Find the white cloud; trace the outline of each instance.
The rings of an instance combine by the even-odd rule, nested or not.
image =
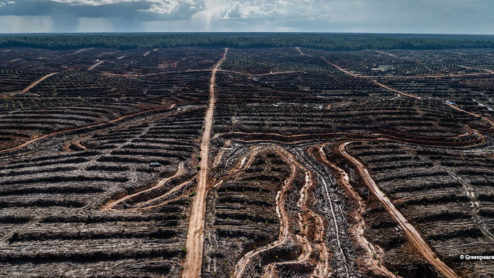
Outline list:
[[[179,10],[181,8],[185,6],[189,7],[195,5],[195,0],[52,0],[52,1],[66,4],[84,6],[82,5],[97,6],[108,5],[124,3],[147,3],[151,6],[147,11],[159,14],[164,14],[168,15]]]
[[[494,6],[490,0],[318,0],[16,0],[0,0],[0,16],[47,16],[52,18],[54,31],[66,32],[86,30],[80,27],[80,18],[94,18],[88,23],[94,30],[99,23],[102,31],[111,27],[116,31],[288,31],[355,32],[414,32],[437,33],[492,33]],[[7,28],[0,26],[0,30]]]
[[[293,15],[297,14],[300,16],[306,14],[312,10],[314,4],[320,1],[310,0],[300,0],[296,1],[292,0],[247,0],[243,1],[235,0],[204,0],[204,11],[224,19],[239,18],[243,19],[279,15]]]
[[[8,1],[0,1],[0,8],[8,5],[14,5],[16,2],[12,0]]]

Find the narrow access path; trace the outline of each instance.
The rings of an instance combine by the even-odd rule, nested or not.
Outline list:
[[[299,48],[301,47],[295,47],[295,48],[299,53],[300,55],[305,56],[306,54]]]
[[[117,122],[131,117],[150,112],[171,109],[175,107],[175,104],[173,104],[167,108],[161,108],[145,110],[125,115],[105,122],[79,127],[61,130],[40,136],[25,142],[17,146],[11,148],[0,150],[0,154],[15,151],[21,149],[41,140],[42,140],[59,135],[70,132],[78,131],[88,129],[105,125]]]
[[[239,260],[235,266],[234,272],[232,277],[238,278],[242,277],[247,266],[252,260],[255,257],[261,253],[282,245],[290,240],[290,217],[284,206],[285,202],[286,195],[288,190],[292,189],[294,180],[296,176],[297,170],[295,164],[290,164],[290,176],[283,182],[283,186],[277,194],[276,199],[276,210],[280,223],[280,227],[277,241],[272,242],[265,246],[252,250],[248,252]]]
[[[93,70],[97,67],[105,62],[106,61],[102,60],[100,61],[99,61],[88,68],[88,71],[92,71]]]
[[[277,240],[259,248],[248,252],[237,262],[232,277],[242,278],[247,267],[257,256],[263,253],[278,248],[290,241],[297,241],[301,248],[301,252],[297,259],[283,262],[274,262],[264,266],[262,277],[276,277],[277,268],[286,265],[293,265],[306,266],[314,264],[315,268],[310,277],[329,277],[331,273],[330,261],[330,252],[325,243],[325,229],[326,225],[324,219],[313,211],[310,207],[313,189],[316,184],[314,174],[297,160],[295,155],[279,146],[272,146],[265,149],[266,151],[270,150],[278,154],[290,167],[290,176],[284,181],[284,185],[277,194],[276,201],[277,212],[280,223],[280,228]],[[296,218],[292,219],[285,208],[286,198],[287,192],[293,189],[293,183],[296,176],[301,170],[305,175],[305,182],[303,186],[300,190],[300,197],[297,202],[298,213]],[[291,230],[292,226],[290,223],[298,224],[299,229],[296,235]]]
[[[350,76],[357,78],[370,80],[371,82],[383,88],[399,94],[402,95],[420,100],[422,99],[421,97],[401,91],[394,89],[371,78],[350,72],[335,64],[331,62],[324,57],[321,57],[322,60],[328,64],[334,67],[340,71]]]
[[[343,186],[347,194],[354,201],[356,208],[351,214],[354,219],[355,224],[351,226],[350,231],[358,241],[360,245],[366,252],[362,259],[362,263],[377,276],[396,278],[397,277],[384,266],[384,251],[379,247],[368,241],[365,235],[365,230],[366,224],[363,215],[365,212],[365,203],[351,185],[349,176],[345,171],[327,158],[324,149],[330,143],[328,143],[317,146],[312,146],[309,152],[315,157],[319,156],[319,159],[337,173],[336,177],[337,177],[338,184]]]
[[[84,49],[80,49],[72,53],[72,55],[80,54],[80,53],[90,50],[95,49],[93,48],[82,48]]]
[[[333,63],[329,61],[324,57],[321,57],[322,60],[336,68],[340,71],[344,73],[353,77],[372,80],[371,81],[375,84],[381,87],[399,94],[402,95],[420,100],[422,99],[421,97],[401,91],[397,90],[368,77],[370,76],[364,76],[350,72]],[[494,121],[486,117],[476,114],[472,112],[469,112],[458,107],[455,105],[449,104],[447,105],[456,110],[461,112],[466,113],[477,118],[480,118],[488,122],[492,129],[494,126]],[[487,70],[483,69],[489,74],[494,74],[494,71]],[[447,75],[448,77],[461,76],[466,76],[464,75]],[[440,77],[440,75],[430,76],[433,77]],[[469,74],[472,75],[480,75],[478,74]]]
[[[209,147],[216,99],[215,98],[215,85],[216,73],[226,58],[229,48],[225,48],[223,56],[213,68],[210,83],[210,99],[204,122],[204,129],[201,142],[201,156],[200,169],[198,177],[197,192],[191,207],[190,217],[186,245],[187,254],[186,255],[182,277],[200,277],[202,264],[203,246],[204,237],[203,236],[206,205],[205,201],[207,194],[208,183],[207,182],[209,166],[208,164],[209,158]]]
[[[224,70],[222,69],[218,71],[232,73],[241,75],[245,75],[251,77],[258,77],[275,75],[290,74],[297,73],[297,71],[286,71],[272,72],[272,71],[268,73],[260,73],[256,74],[252,73],[247,73],[236,71],[228,70]]]
[[[345,148],[350,142],[346,142],[340,145],[339,145],[336,151],[343,157],[355,166],[367,187],[381,203],[387,211],[398,223],[403,230],[412,246],[439,272],[446,278],[460,278],[457,274],[443,262],[439,259],[435,253],[424,240],[414,226],[408,222],[408,221],[394,205],[386,195],[373,180],[365,166],[357,159],[346,152]]]
[[[484,68],[480,68],[472,67],[464,66],[460,65],[459,67],[466,69],[472,70],[476,70],[483,71],[490,74],[494,74],[494,70],[492,70]]]
[[[375,80],[373,80],[371,79],[372,82],[377,85],[381,87],[399,94],[402,95],[419,100],[423,99],[422,98],[418,96],[394,89],[390,87]]]
[[[482,72],[478,73],[460,73],[444,74],[440,74],[418,75],[385,75],[381,76],[363,75],[356,75],[362,78],[370,78],[368,79],[375,78],[398,79],[432,79],[432,78],[436,79],[445,78],[466,77],[484,77],[489,76],[494,74],[494,72],[490,73],[491,72]]]
[[[334,67],[340,71],[350,76],[357,78],[364,78],[361,75],[353,73],[349,71],[348,71],[341,67],[331,62],[324,57],[321,57],[322,60],[326,63]]]
[[[22,91],[14,92],[10,94],[9,93],[9,97],[13,97],[17,95],[24,94],[31,90],[34,87],[43,81],[57,74],[58,73],[49,73],[40,78],[32,83],[24,89]]]
[[[182,175],[185,171],[184,164],[182,161],[179,165],[177,170],[175,174],[169,177],[162,179],[155,184],[149,188],[138,192],[133,194],[122,196],[124,197],[114,200],[110,201],[101,208],[99,209],[102,211],[117,211],[113,208],[121,203],[126,201],[132,198],[134,198],[147,192],[149,192],[158,189],[162,187],[170,180],[176,177]]]
[[[476,118],[480,118],[488,122],[491,128],[494,128],[494,121],[488,118],[475,113],[464,110],[455,105],[451,104],[446,104],[450,107],[456,110],[461,112],[466,113]]]
[[[374,51],[380,54],[386,55],[394,58],[401,58],[393,54],[383,51],[379,50],[376,50]]]
[[[299,227],[299,231],[295,236],[300,246],[302,251],[297,259],[290,261],[272,263],[264,267],[264,273],[263,277],[277,277],[277,268],[289,265],[297,265],[301,266],[306,265],[315,264],[315,268],[309,277],[330,277],[332,272],[330,265],[330,251],[328,247],[325,243],[325,237],[326,233],[325,228],[327,225],[324,218],[316,213],[310,208],[314,197],[313,192],[317,183],[314,173],[300,163],[293,154],[282,148],[279,154],[286,158],[288,163],[295,166],[297,171],[302,171],[305,176],[305,182],[303,186],[299,191],[300,197],[297,202],[297,207],[299,211],[297,214],[297,222]],[[281,204],[285,206],[285,199]],[[339,243],[339,237],[335,238]],[[336,230],[339,228],[335,225]]]

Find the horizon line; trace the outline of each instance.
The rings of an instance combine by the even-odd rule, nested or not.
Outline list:
[[[165,31],[161,32],[149,31],[128,32],[124,31],[116,31],[112,32],[37,32],[15,33],[0,33],[0,36],[30,35],[77,35],[98,34],[102,35],[119,34],[341,34],[364,35],[428,35],[435,36],[433,35],[452,36],[494,36],[494,33],[489,34],[485,33],[476,33],[472,34],[462,33],[421,33],[405,32],[401,33],[395,32],[335,32],[327,31],[329,32],[315,31],[278,31],[274,32],[260,31],[241,31],[243,32],[231,31],[226,32],[224,31]]]

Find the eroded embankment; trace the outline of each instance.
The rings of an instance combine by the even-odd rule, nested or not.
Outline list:
[[[324,149],[328,144],[322,144],[322,145],[311,147],[309,151],[318,161],[330,167],[337,178],[337,183],[343,187],[348,198],[353,201],[354,209],[351,214],[352,219],[354,223],[349,230],[352,235],[357,241],[362,249],[365,250],[365,254],[361,259],[362,263],[360,266],[361,271],[364,273],[370,272],[374,275],[389,277],[397,277],[387,269],[383,264],[383,259],[384,251],[380,247],[373,244],[365,237],[365,230],[366,224],[363,215],[366,209],[365,203],[354,189],[350,183],[350,179],[346,171],[327,159]]]
[[[318,277],[326,277],[331,274],[330,261],[330,251],[325,242],[325,228],[327,225],[325,219],[313,211],[310,207],[311,206],[312,192],[316,183],[314,178],[314,174],[300,163],[299,163],[294,155],[283,148],[278,146],[271,146],[263,150],[273,152],[280,156],[290,167],[290,176],[284,181],[281,189],[276,196],[276,208],[278,215],[280,224],[280,228],[277,240],[259,248],[247,252],[236,264],[233,275],[235,277],[243,277],[246,273],[247,266],[264,253],[281,248],[285,245],[298,245],[301,251],[295,259],[281,262],[273,262],[262,266],[262,277],[272,277],[277,275],[279,267],[286,266],[290,266],[301,269],[312,269],[311,276]],[[296,203],[297,211],[296,215],[292,215],[287,209],[287,193],[294,188],[294,180],[300,172],[303,175],[305,180],[299,191],[299,197]],[[294,225],[298,226],[297,232],[292,229]]]
[[[440,273],[445,277],[454,278],[459,277],[452,269],[439,259],[435,253],[425,241],[413,225],[409,223],[407,219],[406,219],[374,181],[365,167],[360,161],[346,152],[345,147],[352,142],[347,142],[340,144],[336,150],[338,155],[344,158],[354,166],[365,184],[372,193],[384,207],[390,216],[400,225],[412,246]]]

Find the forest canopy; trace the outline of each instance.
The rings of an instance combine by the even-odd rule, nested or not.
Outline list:
[[[494,35],[437,35],[415,34],[368,34],[346,33],[93,33],[79,34],[6,34],[0,35],[0,47],[29,47],[59,49],[67,49],[87,47],[99,47],[123,49],[190,46],[254,48],[265,47],[291,47],[295,46],[331,50],[393,49],[443,49],[466,48],[494,48]]]

